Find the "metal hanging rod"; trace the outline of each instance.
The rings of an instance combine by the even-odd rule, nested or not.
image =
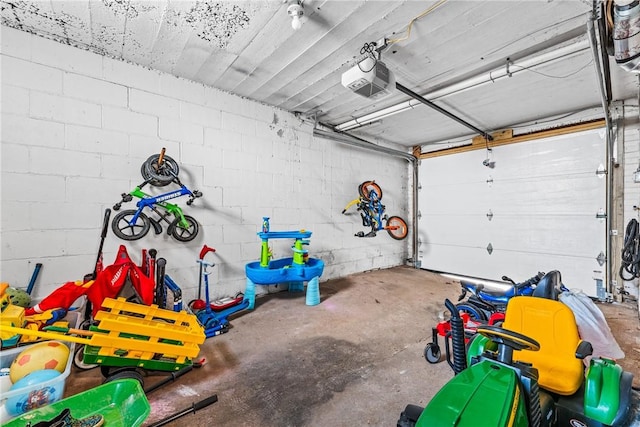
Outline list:
[[[480,134],[488,141],[492,141],[493,137],[489,134],[446,110],[442,108],[409,89],[401,84],[396,82],[396,88],[400,91],[413,98],[430,107],[452,119],[472,130]]]

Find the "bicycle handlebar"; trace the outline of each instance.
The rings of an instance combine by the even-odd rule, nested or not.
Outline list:
[[[210,247],[205,244],[201,250],[199,256],[199,260],[203,260],[206,254],[210,252],[214,252],[216,251],[214,248]]]
[[[534,276],[523,282],[519,283],[515,285],[516,289],[519,289],[534,285],[536,285],[541,279],[544,275],[544,273],[542,272],[538,272],[538,274]]]
[[[197,190],[192,191],[189,198],[186,203],[186,204],[190,206],[194,201],[197,198],[202,197],[203,193]]]

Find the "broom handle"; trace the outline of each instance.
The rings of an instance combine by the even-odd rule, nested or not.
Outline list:
[[[66,341],[78,343],[83,344],[90,344],[91,340],[84,338],[74,337],[76,336],[65,335],[58,333],[42,331],[38,331],[29,329],[21,328],[5,325],[1,325],[0,330],[3,331],[12,332],[16,334],[33,336],[41,338]]]

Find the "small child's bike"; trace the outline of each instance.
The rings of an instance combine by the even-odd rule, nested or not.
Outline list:
[[[373,181],[365,181],[358,187],[359,193],[359,197],[349,202],[342,212],[344,215],[350,207],[356,205],[362,219],[362,223],[364,227],[371,227],[371,231],[365,234],[362,230],[354,235],[358,237],[375,237],[377,232],[381,230],[386,230],[393,239],[401,240],[407,237],[408,229],[406,221],[398,216],[387,216],[385,213],[385,206],[381,203],[382,193],[380,186]]]
[[[189,196],[186,204],[191,205],[195,199],[201,197],[202,193],[197,190],[192,191],[181,183],[177,175],[179,170],[176,162],[164,153],[164,148],[159,155],[153,155],[142,164],[141,173],[145,180],[132,191],[121,195],[122,199],[112,207],[116,211],[120,210],[123,203],[131,201],[135,197],[139,199],[136,205],[138,209],[126,209],[114,216],[112,223],[112,229],[119,238],[130,241],[139,239],[145,236],[153,226],[156,235],[162,233],[162,222],[168,224],[167,233],[179,241],[186,242],[193,240],[198,235],[199,227],[197,222],[193,217],[184,214],[182,210],[178,205],[166,201],[183,196]],[[181,188],[154,196],[148,194],[142,191],[143,187],[148,184],[155,186],[164,186],[171,182],[176,183]],[[155,213],[157,217],[149,215]]]

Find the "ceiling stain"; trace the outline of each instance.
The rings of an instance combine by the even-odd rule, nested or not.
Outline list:
[[[134,18],[138,17],[139,13],[135,6],[131,4],[129,0],[102,0],[102,3],[116,14],[125,16],[128,18]]]
[[[247,28],[250,22],[250,18],[246,10],[235,4],[207,1],[202,2],[197,2],[184,17],[185,21],[193,26],[194,29],[198,31],[197,36],[202,39],[213,44],[218,48],[223,49],[227,47],[231,38],[241,29]]]
[[[0,9],[2,13],[2,25],[34,33],[71,45],[90,50],[103,55],[120,56],[114,51],[114,47],[122,44],[123,29],[101,24],[93,35],[94,39],[90,45],[72,39],[68,34],[74,34],[73,29],[91,31],[82,19],[64,12],[59,12],[43,9],[37,3],[23,0],[0,1]],[[189,30],[194,32],[194,35],[208,43],[211,49],[220,50],[227,48],[233,37],[238,31],[249,28],[252,12],[233,2],[207,0],[203,1],[194,1],[190,8],[181,10],[169,9],[164,16],[164,22],[179,31]],[[120,16],[128,20],[142,19],[144,14],[156,8],[158,4],[127,0],[101,0],[102,5],[116,16]]]

